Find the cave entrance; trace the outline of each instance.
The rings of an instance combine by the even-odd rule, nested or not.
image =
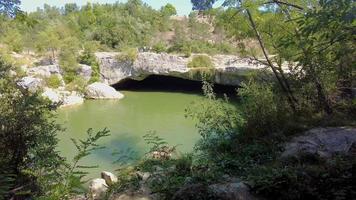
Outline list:
[[[191,93],[198,93],[202,94],[202,82],[200,81],[189,80],[181,78],[174,77],[161,75],[151,75],[144,79],[140,81],[129,79],[125,79],[116,84],[112,85],[115,89],[119,90],[128,91],[148,91],[146,92],[153,91],[151,92],[158,91],[174,92]],[[218,84],[214,84],[214,89],[215,93],[220,94],[226,94],[230,96],[236,94],[236,86],[230,86]]]

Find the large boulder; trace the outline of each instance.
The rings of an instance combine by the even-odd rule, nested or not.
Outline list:
[[[101,176],[106,182],[106,184],[110,186],[111,185],[116,184],[114,183],[118,182],[118,180],[117,176],[116,176],[112,173],[111,172],[103,171],[102,173],[101,171]]]
[[[37,78],[29,76],[28,76],[20,79],[17,83],[19,86],[32,92],[33,92],[37,91],[41,86],[42,88],[43,83],[42,79]]]
[[[94,83],[89,85],[86,89],[86,96],[87,98],[96,99],[121,99],[125,96],[124,95],[117,91],[112,87],[108,85],[103,83],[96,82]]]
[[[356,128],[350,128],[339,127],[335,128],[317,128],[310,130],[306,132],[301,136],[296,137],[286,144],[285,145],[285,150],[282,154],[282,158],[294,157],[298,158],[303,155],[317,155],[323,158],[328,158],[336,154],[347,154],[352,153],[352,149],[356,143]]]
[[[93,179],[89,184],[89,191],[90,199],[95,200],[102,200],[105,195],[106,190],[107,192],[108,186],[105,180],[100,178],[96,178],[98,179]]]

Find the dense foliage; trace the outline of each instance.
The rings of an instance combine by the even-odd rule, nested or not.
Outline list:
[[[68,199],[70,195],[81,191],[83,181],[82,179],[86,174],[85,170],[86,166],[80,166],[79,161],[90,154],[94,150],[98,148],[97,142],[100,138],[108,135],[107,129],[95,133],[90,128],[88,131],[88,139],[79,141],[73,140],[78,152],[72,162],[67,162],[59,153],[56,149],[58,141],[57,134],[61,132],[61,128],[55,121],[55,116],[54,112],[56,107],[47,100],[43,99],[38,92],[31,92],[25,89],[21,89],[16,82],[16,77],[10,74],[13,67],[0,60],[0,99],[1,103],[0,108],[1,113],[0,118],[0,146],[1,150],[0,155],[0,199],[17,198],[25,198],[37,196],[40,199]],[[54,78],[50,78],[51,84],[56,85],[58,80]]]

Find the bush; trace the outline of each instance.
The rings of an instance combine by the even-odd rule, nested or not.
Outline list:
[[[138,50],[135,48],[124,48],[122,52],[117,56],[117,60],[120,62],[125,62],[134,63],[138,57]]]
[[[69,91],[77,91],[83,94],[85,93],[85,90],[87,85],[87,81],[85,80],[81,77],[75,77],[71,82],[66,85],[66,89]]]
[[[241,84],[241,88],[238,90],[238,94],[241,98],[241,108],[244,117],[246,121],[245,132],[251,135],[258,135],[269,134],[279,130],[284,121],[283,119],[286,115],[288,111],[282,111],[284,106],[280,103],[281,101],[275,94],[273,90],[273,86],[269,84],[263,84],[251,79],[249,82]]]
[[[189,62],[188,65],[189,68],[210,68],[214,67],[214,64],[212,62],[210,57],[205,55],[197,55],[199,56],[194,56],[192,60],[192,61]]]
[[[57,88],[61,86],[61,80],[58,75],[51,75],[50,77],[46,78],[45,79],[46,85],[51,88]]]
[[[82,54],[79,58],[79,62],[82,64],[88,65],[91,66],[92,70],[92,73],[91,78],[88,83],[92,83],[100,81],[100,69],[99,64],[94,54],[95,49],[95,44],[88,43],[85,48]]]
[[[166,44],[163,42],[158,42],[160,43],[155,43],[157,44],[153,45],[153,51],[157,53],[167,52],[165,51],[167,51]]]

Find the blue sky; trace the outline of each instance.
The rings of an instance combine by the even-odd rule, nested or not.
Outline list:
[[[22,10],[29,12],[31,11],[35,11],[37,7],[41,7],[46,3],[50,5],[55,6],[62,7],[64,4],[69,3],[76,3],[79,5],[84,5],[88,2],[95,3],[114,3],[118,1],[116,0],[22,0],[22,4],[21,6]],[[151,6],[156,9],[159,9],[160,7],[169,3],[173,4],[176,8],[178,13],[178,15],[188,15],[192,8],[192,4],[191,6],[190,0],[142,0]],[[119,0],[119,2],[126,2],[126,0]]]

